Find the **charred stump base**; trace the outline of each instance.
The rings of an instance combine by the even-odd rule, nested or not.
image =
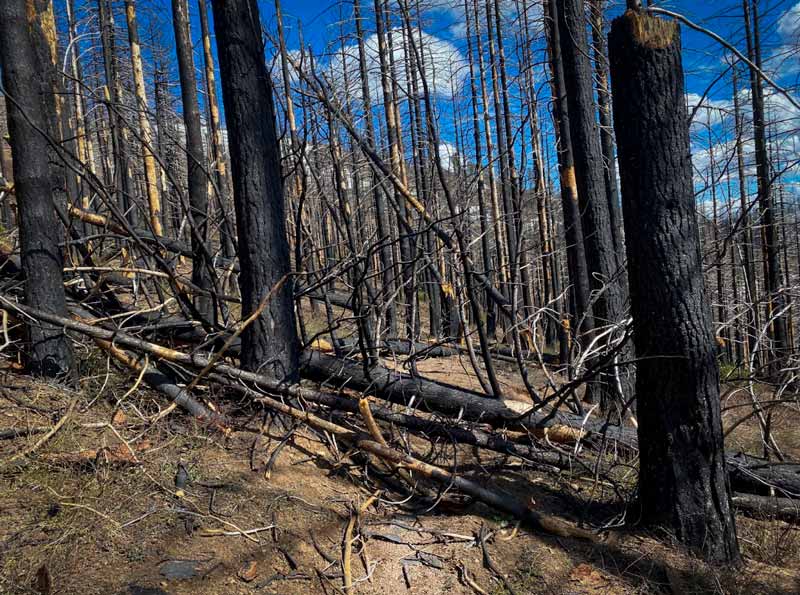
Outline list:
[[[617,137],[631,298],[638,367],[636,391],[638,401],[640,460],[639,493],[643,523],[666,528],[682,543],[711,562],[737,563],[740,558],[725,463],[719,396],[719,374],[709,306],[705,294],[694,199],[687,110],[685,104],[679,26],[639,11],[629,10],[613,22],[609,38],[615,128]]]

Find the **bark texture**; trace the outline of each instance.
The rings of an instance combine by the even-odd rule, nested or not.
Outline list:
[[[186,0],[172,0],[173,22],[180,79],[184,121],[186,133],[186,146],[190,212],[192,220],[192,247],[194,252],[192,271],[192,282],[202,289],[211,290],[212,286],[210,263],[208,257],[207,240],[208,193],[207,176],[204,168],[205,158],[197,92],[197,83],[192,52],[192,47],[188,9]],[[210,294],[200,294],[195,299],[195,305],[200,314],[207,320],[213,319],[214,309]]]
[[[258,9],[255,0],[224,0],[212,2],[218,49],[223,99],[228,130],[241,269],[239,280],[244,314],[253,313],[260,301],[282,278],[290,273],[289,250],[286,233],[283,190],[271,82],[266,68]],[[242,334],[242,366],[250,370],[259,370],[278,379],[294,380],[297,376],[299,345],[295,323],[291,283],[286,283],[273,297],[260,316]]]
[[[45,134],[55,142],[58,138],[58,117],[55,91],[56,69],[51,44],[55,39],[50,0],[10,0],[0,3],[0,59],[4,88],[8,96],[7,113],[13,160],[13,171],[16,188],[22,267],[25,279],[25,301],[29,306],[62,316],[67,312],[62,276],[63,256],[59,243],[59,226],[54,207],[54,188],[58,183],[53,161],[55,155]],[[30,348],[26,351],[29,356],[28,364],[32,374],[52,377],[62,377],[72,375],[73,357],[69,342],[61,326],[44,323],[34,323],[29,326]]]
[[[739,562],[739,551],[726,473],[720,408],[719,377],[710,308],[706,297],[692,183],[688,120],[685,103],[679,27],[666,21],[631,10],[613,22],[609,40],[615,128],[617,139],[636,352],[639,357],[636,388],[638,402],[640,458],[639,495],[644,523],[668,528],[679,541],[712,562]]]
[[[589,278],[593,295],[594,324],[596,329],[621,323],[625,315],[626,292],[621,279],[621,269],[615,245],[609,201],[607,197],[603,158],[598,127],[595,116],[596,112],[586,27],[586,12],[583,0],[562,0],[559,4],[557,19],[563,68],[576,180]],[[599,402],[604,410],[610,410],[613,403],[620,411],[622,402],[627,402],[633,390],[633,370],[612,370],[599,374],[599,381],[587,384],[587,399]],[[631,359],[631,354],[624,351],[621,360]]]

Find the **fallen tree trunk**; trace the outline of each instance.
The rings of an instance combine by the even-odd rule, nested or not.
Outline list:
[[[769,495],[772,488],[778,490],[784,495],[794,498],[800,498],[800,464],[792,462],[769,461],[741,453],[726,456],[728,473],[732,487],[737,491],[756,494]]]
[[[447,357],[459,356],[467,353],[467,348],[457,344],[428,343],[400,338],[390,338],[382,341],[379,347],[383,355],[412,355],[416,358],[422,359],[426,358]],[[515,363],[517,363],[514,349],[506,345],[492,345],[489,350],[492,357]],[[560,358],[551,354],[541,353],[541,361],[546,364],[559,365]],[[358,353],[359,347],[357,342],[343,343],[341,348],[346,352]],[[526,353],[520,358],[524,361],[538,361],[538,355],[531,353]],[[335,306],[337,302],[331,301]]]
[[[619,441],[633,448],[637,447],[636,434],[632,429],[606,425],[593,420],[585,421],[577,416],[564,413],[549,416],[542,413],[521,413],[498,400],[481,397],[476,394],[380,368],[368,380],[359,364],[316,353],[304,356],[304,370],[307,375],[323,381],[337,380],[341,385],[422,410],[428,410],[470,421],[521,426],[536,432],[543,427],[559,426],[589,432],[606,433],[607,438]],[[210,359],[198,354],[187,354],[116,331],[61,317],[15,303],[0,295],[3,309],[20,312],[37,319],[60,325],[64,328],[143,352],[174,362],[202,369],[209,365]],[[745,454],[725,455],[733,489],[742,492],[762,491],[772,486],[793,497],[800,495],[800,464],[768,462]],[[265,376],[242,370],[228,364],[214,363],[213,370],[226,377],[243,381],[269,393],[305,398],[314,402],[314,392],[295,385],[287,386]]]
[[[356,447],[398,467],[412,471],[446,487],[454,487],[463,493],[471,496],[493,508],[509,514],[538,530],[557,536],[575,538],[597,542],[603,541],[601,537],[591,531],[577,527],[561,518],[533,511],[526,503],[499,489],[490,489],[460,475],[455,474],[379,443],[370,436],[327,421],[315,415],[269,397],[259,397],[259,402],[269,409],[288,415],[316,429],[325,431],[352,442]]]
[[[743,513],[758,519],[769,518],[776,518],[790,522],[796,523],[800,522],[800,501],[795,499],[736,493],[732,498],[732,503],[737,510]]]
[[[532,412],[533,408],[526,404],[487,398],[476,393],[424,379],[413,377],[381,367],[372,368],[368,377],[359,362],[344,360],[316,352],[303,354],[301,373],[304,377],[320,382],[333,384],[340,388],[346,387],[361,392],[372,394],[388,401],[406,405],[413,401],[415,407],[461,418],[470,421],[484,422],[493,425],[518,425],[532,429],[551,426],[568,426],[572,428],[580,428],[588,434],[604,434],[610,439],[635,448],[636,442],[636,433],[634,429],[610,425],[594,420],[563,412]]]

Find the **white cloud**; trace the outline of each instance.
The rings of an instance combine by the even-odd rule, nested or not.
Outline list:
[[[288,57],[288,62],[287,67],[290,85],[295,89],[300,81],[300,77],[296,66],[302,69],[306,68],[304,62],[305,57],[300,50],[296,49],[287,51]],[[278,88],[282,94],[284,89],[282,63],[280,54],[276,54],[272,62],[271,74],[274,87]]]
[[[448,30],[453,37],[462,38],[466,36],[466,20],[464,0],[432,0],[431,9],[444,11],[453,21]],[[519,11],[519,4],[514,0],[500,0],[501,18],[508,24],[517,23],[519,27],[523,21],[522,16]],[[528,23],[533,33],[542,32],[543,16],[543,3],[530,1],[527,6]],[[486,24],[485,2],[479,2],[479,26],[481,30],[485,30]],[[472,34],[475,35],[475,18],[471,16],[471,22]],[[473,5],[470,1],[470,11]]]
[[[411,81],[406,73],[417,60],[417,56],[421,57],[425,79],[432,96],[450,97],[452,92],[460,90],[468,73],[466,60],[459,49],[453,44],[428,33],[415,31],[412,44],[402,29],[392,29],[387,39],[387,45],[391,42],[395,66],[394,78],[397,82],[401,98],[413,92]],[[327,68],[328,77],[335,88],[344,90],[346,83],[352,97],[361,97],[361,87],[358,50],[357,45],[349,45],[336,52]],[[372,34],[364,41],[367,66],[370,97],[373,104],[382,100],[379,47],[377,34]],[[417,93],[422,94],[422,81],[417,79]]]
[[[733,120],[733,98],[728,99],[704,101],[692,124],[692,160],[695,171],[695,184],[698,189],[705,187],[710,180],[710,168],[712,151],[715,164],[714,179],[718,184],[726,181],[728,176],[736,177],[735,142]],[[766,87],[764,91],[764,103],[771,152],[779,155],[781,163],[772,163],[776,170],[786,163],[791,164],[783,174],[784,181],[792,181],[800,172],[800,168],[794,162],[800,160],[800,111],[784,95]],[[741,139],[746,175],[751,178],[756,175],[754,138],[750,89],[743,89],[739,94],[742,122]],[[690,111],[699,102],[700,96],[691,93],[686,95]],[[705,126],[707,122],[711,122],[713,147],[708,149],[708,132]],[[733,184],[734,193],[739,189]],[[722,168],[727,168],[726,174]]]
[[[447,142],[441,142],[438,149],[443,168],[448,171],[453,171],[459,156],[455,146]]]
[[[714,126],[721,123],[729,115],[733,113],[733,106],[731,100],[716,100],[701,96],[695,93],[688,93],[686,96],[688,110],[690,115],[694,114],[691,124],[694,129],[699,130],[705,130],[707,126]]]
[[[796,41],[800,39],[800,2],[797,3],[780,17],[778,24],[778,33],[788,41]]]

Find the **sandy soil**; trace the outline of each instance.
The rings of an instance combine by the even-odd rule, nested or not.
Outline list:
[[[79,393],[29,380],[11,369],[0,370],[0,429],[50,427],[74,404],[74,411],[59,432],[37,447],[45,432],[0,441],[0,593],[124,594],[137,595],[343,593],[344,534],[352,519],[352,593],[360,595],[406,593],[422,594],[527,593],[557,594],[648,593],[800,593],[800,527],[773,520],[739,519],[739,531],[747,562],[742,572],[712,569],[664,545],[667,536],[624,530],[616,543],[597,545],[516,529],[512,521],[482,505],[448,497],[435,508],[414,499],[405,502],[376,477],[374,468],[330,439],[300,427],[279,454],[269,475],[263,470],[287,430],[272,422],[260,436],[261,414],[230,410],[240,424],[251,429],[224,436],[199,426],[176,411],[152,426],[141,419],[157,413],[164,400],[141,388],[130,393],[132,379],[113,372],[107,376],[103,359],[84,363],[84,381]],[[441,464],[450,464],[457,453],[460,471],[526,498],[539,510],[591,526],[620,523],[627,513],[607,487],[575,473],[542,473],[516,462],[441,444],[429,452],[412,440],[418,452]],[[474,377],[457,357],[423,361],[418,369],[431,377],[474,388]],[[731,445],[753,445],[759,425],[746,422],[730,437]],[[795,437],[796,419],[787,413],[775,416],[775,430]],[[179,461],[189,470],[189,483],[180,497],[173,482]],[[357,516],[355,511],[380,488],[382,497]],[[524,396],[524,390],[504,371],[504,382]],[[12,456],[27,450],[32,453],[9,464]],[[734,407],[729,419],[739,418]]]

